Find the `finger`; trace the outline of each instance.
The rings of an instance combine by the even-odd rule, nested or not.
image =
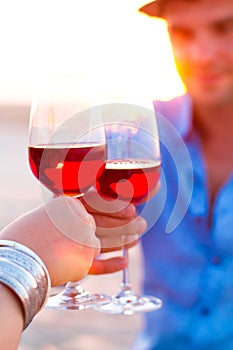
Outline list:
[[[82,202],[88,212],[92,214],[101,214],[119,218],[130,218],[136,215],[136,209],[134,205],[120,200],[104,199],[98,195],[97,191],[93,189],[90,189],[85,195],[82,199]]]
[[[131,243],[122,244],[122,242],[118,242],[119,245],[118,246],[116,242],[114,246],[110,246],[110,245],[103,242],[103,247],[101,249],[101,253],[106,253],[116,251],[122,250],[123,247],[127,249],[129,249],[136,245],[139,241],[138,239],[133,240],[133,239],[129,242]]]
[[[128,220],[122,220],[115,218],[108,217],[104,217],[101,215],[95,215],[94,218],[95,218],[96,226],[96,233],[97,237],[110,236],[116,235],[120,236],[124,235],[128,236],[129,235],[140,235],[145,232],[147,225],[146,220],[139,216],[132,218],[134,219]]]
[[[112,257],[114,258],[104,259],[98,259],[94,260],[92,265],[89,271],[89,274],[104,274],[111,273],[119,271],[123,269],[127,266],[127,259],[126,259],[123,257]]]
[[[138,239],[138,237],[142,235],[145,231],[146,227],[146,221],[140,217],[135,217],[134,220],[129,221],[123,220],[119,223],[118,221],[115,226],[115,228],[113,224],[112,226],[112,221],[109,222],[105,221],[105,226],[103,227],[103,221],[100,223],[102,227],[100,227],[97,222],[96,228],[97,226],[96,233],[97,237],[100,239],[101,245],[101,249],[107,249],[107,251],[116,250],[123,246],[131,243]],[[121,238],[124,237],[124,240]]]

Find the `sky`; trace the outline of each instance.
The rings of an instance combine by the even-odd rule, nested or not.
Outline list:
[[[131,96],[145,96],[152,99],[156,98],[167,99],[183,93],[183,87],[177,75],[172,57],[171,50],[164,22],[139,13],[138,8],[145,3],[141,0],[38,0],[0,0],[0,43],[1,47],[0,64],[0,103],[24,103],[30,101],[33,91],[37,88],[46,89],[49,80],[56,78],[72,80],[73,84],[85,84],[92,87],[93,92],[101,91],[110,95]]]

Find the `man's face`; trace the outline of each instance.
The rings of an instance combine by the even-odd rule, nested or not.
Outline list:
[[[164,16],[167,22],[176,65],[179,73],[189,92],[195,101],[211,105],[216,104],[225,104],[233,101],[233,0],[199,0],[195,1],[179,0],[172,0],[165,5]]]

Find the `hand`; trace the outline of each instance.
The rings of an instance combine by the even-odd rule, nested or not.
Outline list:
[[[70,281],[76,281],[81,279],[86,276],[92,264],[93,260],[100,252],[100,243],[95,234],[95,223],[93,217],[87,213],[81,202],[70,197],[57,197],[45,205],[32,211],[21,217],[5,228],[0,235],[0,239],[14,240],[27,246],[37,253],[46,265],[50,275],[52,286],[60,285]]]
[[[82,201],[88,212],[94,217],[96,225],[96,234],[101,242],[101,252],[106,252],[118,250],[122,248],[122,246],[131,246],[137,243],[138,238],[146,229],[146,221],[141,217],[136,215],[136,209],[134,205],[118,200],[110,200],[102,199],[94,188],[91,188],[83,198]]]

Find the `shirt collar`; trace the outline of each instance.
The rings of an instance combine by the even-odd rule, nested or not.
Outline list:
[[[154,103],[155,111],[159,113],[163,116],[164,115],[176,129],[185,140],[189,135],[192,130],[193,112],[193,107],[191,98],[188,94],[184,94],[186,95],[179,96],[169,101],[160,101],[156,100]]]

